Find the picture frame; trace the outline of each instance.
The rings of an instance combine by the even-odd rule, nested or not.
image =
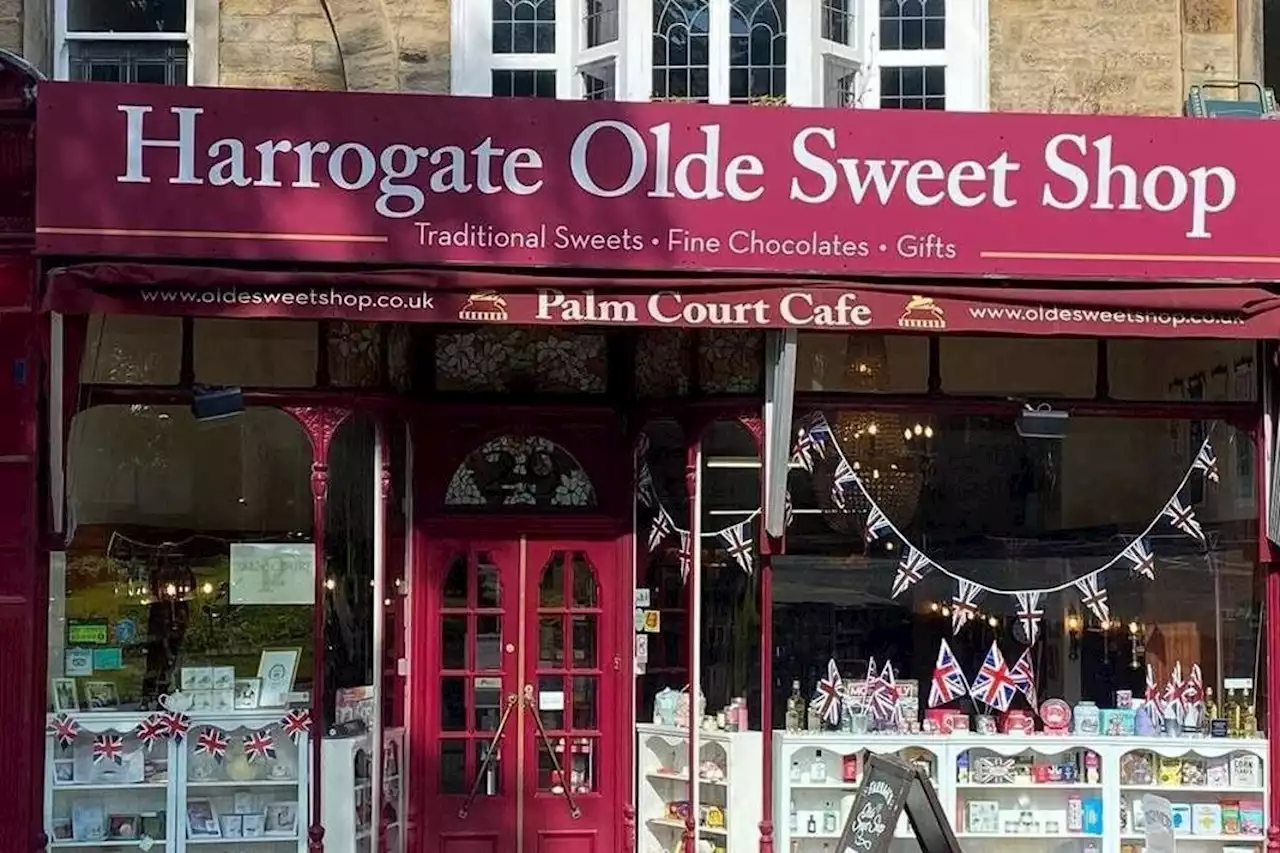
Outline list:
[[[53,710],[57,712],[81,711],[76,679],[68,677],[52,678]]]
[[[75,763],[74,759],[55,759],[53,762],[53,777],[55,785],[66,785],[73,784],[75,780]]]
[[[72,819],[67,817],[54,817],[51,819],[50,836],[54,841],[69,841],[73,839]]]
[[[114,682],[100,681],[87,681],[84,686],[85,705],[89,711],[96,711],[115,710],[119,705],[119,700],[117,688]]]
[[[105,840],[106,830],[106,814],[101,803],[78,801],[72,804],[72,810],[71,819],[73,840],[80,842],[100,841]]]
[[[136,814],[123,814],[113,813],[108,816],[107,838],[114,840],[135,840],[141,838],[141,816]]]
[[[297,802],[289,801],[269,803],[265,809],[264,827],[264,835],[269,836],[295,836],[298,830],[297,824],[298,814]]]
[[[234,710],[234,702],[235,694],[233,688],[227,688],[208,691],[212,699],[211,706],[211,710],[219,713],[230,712]]]
[[[187,837],[191,839],[210,838],[222,838],[221,825],[216,810],[211,800],[205,799],[187,800],[186,809]]]
[[[230,839],[243,837],[243,815],[235,814],[221,815],[219,819],[222,837]]]
[[[262,683],[261,678],[236,678],[234,684],[234,710],[251,710],[259,707],[259,699]]]
[[[260,680],[259,707],[269,708],[284,707],[288,700],[288,694],[292,691],[301,653],[301,647],[264,649],[261,655],[257,676]]]
[[[234,667],[224,666],[212,667],[212,683],[210,689],[217,690],[228,690],[233,689],[236,678]]]
[[[256,796],[250,792],[238,791],[233,794],[233,812],[242,816],[258,814],[261,815],[261,810],[257,806]]]
[[[209,690],[213,689],[214,668],[205,666],[200,667],[190,666],[183,666],[180,671],[180,682],[181,690],[185,693],[200,690]]]
[[[264,815],[260,813],[242,815],[242,838],[260,838],[264,837]]]

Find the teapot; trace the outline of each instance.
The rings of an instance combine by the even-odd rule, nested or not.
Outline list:
[[[185,694],[179,691],[174,691],[176,692],[163,694],[159,698],[160,704],[167,710],[174,713],[184,713],[190,710],[194,701],[194,697],[189,694]]]

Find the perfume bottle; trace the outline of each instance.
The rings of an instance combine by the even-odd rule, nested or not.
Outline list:
[[[799,761],[793,761],[790,770],[790,782],[793,784],[800,784],[802,776],[801,766]]]
[[[826,763],[821,750],[816,750],[814,759],[810,769],[810,783],[817,784],[825,783],[827,779],[827,772]]]
[[[800,732],[805,708],[800,692],[800,680],[792,680],[792,692],[786,703],[785,727],[787,732],[794,733]]]
[[[808,834],[812,835],[817,833],[817,823],[815,813],[810,813],[806,827]]]
[[[789,815],[789,831],[792,835],[798,833],[799,827],[799,820],[798,811],[794,799],[790,802]]]

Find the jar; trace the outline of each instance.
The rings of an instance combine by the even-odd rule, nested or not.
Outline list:
[[[1075,724],[1075,733],[1087,735],[1099,735],[1101,732],[1100,713],[1095,703],[1091,701],[1079,701],[1075,707],[1073,715]]]

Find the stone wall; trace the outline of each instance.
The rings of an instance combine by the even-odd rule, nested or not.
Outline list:
[[[330,90],[402,90],[447,93],[449,82],[449,0],[222,0],[220,7],[220,81],[221,85]]]
[[[1206,78],[1229,79],[1237,76],[1236,0],[989,0],[991,109],[1010,111],[1142,114],[1179,114],[1189,86]]]

